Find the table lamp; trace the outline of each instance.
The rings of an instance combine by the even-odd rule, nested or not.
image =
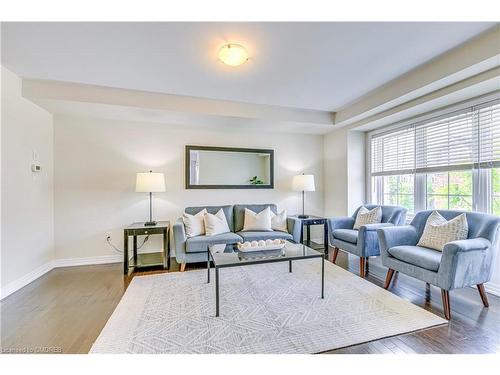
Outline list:
[[[315,191],[314,175],[307,175],[303,174],[301,175],[294,176],[292,184],[294,191],[302,191],[302,214],[297,216],[300,218],[307,218],[310,216],[305,214],[305,191]]]
[[[152,198],[152,194],[158,192],[165,192],[165,179],[163,173],[154,173],[151,171],[143,173],[137,173],[136,180],[136,192],[145,192],[149,193],[149,221],[144,224],[146,226],[153,226],[157,224],[157,222],[153,220]]]

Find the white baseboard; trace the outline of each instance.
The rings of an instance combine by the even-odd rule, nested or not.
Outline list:
[[[493,283],[489,282],[485,284],[485,288],[486,292],[497,296],[500,296],[500,285]]]
[[[100,256],[88,257],[76,258],[58,259],[54,260],[54,268],[66,267],[88,265],[93,265],[113,263],[118,263],[123,261],[123,256],[119,254],[113,255]]]
[[[53,269],[53,262],[51,261],[46,263],[18,279],[13,281],[6,285],[1,288],[0,296],[0,300],[1,300],[34,281],[45,274]]]

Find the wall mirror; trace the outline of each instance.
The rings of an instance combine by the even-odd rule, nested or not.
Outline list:
[[[185,173],[186,189],[260,189],[265,188],[270,189],[274,187],[274,151],[267,149],[256,149],[221,147],[197,146],[187,145],[185,152]]]

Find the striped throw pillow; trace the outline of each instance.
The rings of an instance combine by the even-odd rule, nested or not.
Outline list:
[[[467,239],[468,233],[468,225],[465,213],[463,213],[448,221],[441,215],[437,211],[433,211],[428,218],[422,235],[417,245],[420,246],[442,251],[444,247],[448,242]]]

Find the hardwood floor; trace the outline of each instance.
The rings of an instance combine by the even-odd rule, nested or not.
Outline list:
[[[17,292],[1,301],[1,337],[0,348],[5,352],[37,351],[71,353],[87,353],[121,298],[133,276],[122,277],[122,264],[71,267],[55,269]],[[493,353],[500,351],[500,298],[489,294],[489,308],[484,308],[477,288],[466,288],[450,292],[452,319],[448,325],[353,346],[328,352],[328,353]],[[425,283],[395,273],[389,290],[407,300],[439,315],[443,315],[440,290],[434,287],[426,288]],[[366,279],[383,288],[385,272],[371,260]],[[354,273],[359,274],[359,259],[349,259],[343,251],[338,253],[336,264]],[[207,265],[187,265],[186,272]],[[173,260],[171,272],[177,272],[180,266]],[[136,275],[165,272],[160,270],[136,273]]]

